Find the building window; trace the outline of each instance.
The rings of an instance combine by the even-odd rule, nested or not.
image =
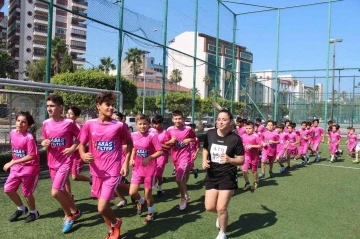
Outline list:
[[[208,50],[211,51],[216,52],[216,46],[209,44],[208,45]],[[221,47],[218,47],[218,50],[221,54]]]
[[[27,12],[29,16],[32,16],[33,13],[30,11]]]
[[[56,18],[57,23],[58,22],[67,23],[67,18],[65,16],[57,15]]]
[[[86,35],[86,31],[76,29],[72,29],[71,33],[81,35]]]
[[[31,49],[29,47],[28,49],[27,47],[26,52],[31,53]]]
[[[252,61],[252,55],[250,54],[241,52],[240,55],[240,57],[247,60]]]
[[[32,41],[32,37],[31,36],[27,36],[26,39],[30,41],[31,39]]]
[[[36,49],[35,47],[34,51],[34,55],[43,56],[45,56],[45,52],[46,54],[45,50],[41,49]]]
[[[56,27],[56,33],[62,35],[66,35],[66,29],[62,28]]]
[[[72,41],[71,42],[72,47],[73,46],[86,47],[86,42]]]
[[[32,24],[30,23],[28,23],[27,26],[28,28],[32,28]]]
[[[228,55],[232,56],[233,52],[231,49],[225,48],[225,54]]]
[[[28,0],[28,3],[31,4],[33,3],[33,0]]]

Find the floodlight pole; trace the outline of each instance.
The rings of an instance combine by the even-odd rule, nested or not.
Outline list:
[[[48,21],[47,36],[48,34],[47,41],[46,60],[46,72],[45,83],[48,83],[49,85],[51,78],[51,62],[52,44],[52,40],[53,20],[53,11],[54,9],[53,0],[49,0],[48,11]],[[46,89],[45,94],[45,101],[47,97],[48,97],[49,93]],[[45,109],[45,118],[48,118],[48,114],[46,108]]]
[[[167,53],[166,55],[167,47],[167,38],[168,12],[168,0],[164,0],[165,4],[164,8],[165,10],[164,19],[164,23],[163,42],[163,60],[162,65],[163,63],[162,74],[162,85],[161,104],[161,115],[165,116],[164,115],[165,111],[165,88],[166,70],[166,59]]]
[[[231,77],[232,83],[231,100],[231,104],[230,109],[231,107],[231,113],[234,114],[234,103],[235,95],[234,97],[235,92],[236,76],[236,67],[237,65],[235,61],[235,54],[237,54],[236,41],[236,34],[237,22],[237,18],[236,14],[233,14],[233,37],[232,56],[232,73]]]
[[[274,104],[274,113],[273,117],[274,121],[277,121],[278,115],[278,103],[279,85],[278,75],[279,63],[279,50],[280,32],[280,9],[277,9],[277,36],[276,55],[276,63],[275,82],[275,87],[276,85]]]
[[[195,108],[196,90],[196,75],[197,71],[196,66],[197,60],[196,62],[197,54],[197,47],[198,29],[198,1],[200,0],[195,0],[195,21],[194,40],[194,48],[193,67],[193,83],[192,102],[192,112],[191,114],[192,118],[191,122],[194,123],[195,117]]]
[[[331,5],[332,1],[330,0],[328,2],[328,33],[327,46],[327,50],[326,72],[325,91],[326,89],[325,98],[324,117],[324,126],[325,130],[327,127],[327,123],[328,105],[328,93],[329,75],[329,67],[330,61],[329,63],[330,51],[330,47],[331,29]]]
[[[220,8],[220,1],[218,0],[217,3],[217,14],[216,33],[216,68],[215,73],[214,96],[214,102],[217,102],[218,85],[219,69],[219,26]],[[215,126],[216,116],[216,109],[214,108],[213,112],[214,116],[213,118],[214,120],[214,124]]]
[[[115,90],[121,92],[121,65],[123,46],[123,25],[124,1],[126,0],[121,0],[119,15],[119,32],[118,51],[118,59],[117,70],[116,85]],[[122,102],[120,94],[117,94],[116,100],[116,104],[118,108],[119,112],[123,112],[123,102]]]

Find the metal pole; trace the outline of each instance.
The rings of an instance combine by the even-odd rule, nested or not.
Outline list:
[[[313,110],[312,108],[313,114],[313,119],[315,119],[315,109],[314,111],[315,105],[315,101],[316,93],[315,89],[316,85],[316,77],[314,77],[313,86]]]
[[[147,59],[146,54],[148,53],[144,53],[143,57],[144,61],[143,68],[144,69],[143,72],[144,75],[143,80],[144,80],[143,83],[143,106],[142,113],[145,114],[145,99],[146,93],[145,95],[146,87],[146,75],[147,63]]]
[[[231,104],[230,109],[231,107],[231,113],[234,114],[234,105],[235,93],[236,73],[236,69],[235,54],[237,53],[236,42],[236,35],[237,21],[237,17],[234,13],[233,20],[233,37],[232,56],[232,78],[231,76],[232,83],[231,100]]]
[[[351,127],[353,127],[354,111],[355,111],[354,107],[355,95],[355,75],[353,78],[353,96],[352,103],[351,118]]]
[[[274,108],[274,113],[273,117],[274,121],[277,121],[278,113],[278,101],[279,85],[278,76],[279,58],[279,50],[280,32],[280,9],[278,9],[277,12],[277,36],[276,55],[276,71],[275,76],[276,74],[275,81],[276,87],[275,91]]]
[[[214,102],[217,102],[218,84],[219,70],[219,32],[219,28],[220,22],[219,24],[220,12],[220,1],[218,0],[217,3],[217,13],[216,32],[216,68],[215,73],[214,96]],[[214,122],[214,126],[215,125],[216,117],[216,110],[215,108],[213,112],[214,116],[213,118]]]
[[[198,28],[198,1],[200,0],[195,0],[195,22],[194,41],[194,49],[193,68],[193,83],[192,102],[192,111],[191,116],[192,114],[192,118],[191,122],[194,123],[195,117],[195,105],[196,91],[195,93],[196,85],[196,75],[197,71],[196,66],[197,50],[197,46]],[[199,120],[201,120],[200,118]]]
[[[339,98],[340,94],[339,96],[340,92],[340,68],[339,70],[339,77],[338,82],[339,80],[338,91],[337,106],[337,123],[341,123],[339,122],[340,112],[340,100]],[[343,101],[345,100],[343,99],[342,99]]]
[[[327,54],[326,69],[326,73],[325,90],[326,90],[325,97],[324,118],[324,129],[328,128],[327,127],[327,123],[328,103],[328,97],[329,71],[329,63],[330,49],[330,45],[331,27],[331,0],[329,0],[328,7],[328,30],[327,49]]]
[[[334,118],[333,116],[334,108],[334,98],[335,96],[334,89],[335,91],[334,86],[335,71],[334,67],[335,69],[335,57],[336,41],[334,41],[333,44],[334,44],[333,57],[333,62],[332,79],[332,99],[331,106],[332,104],[331,109],[331,120],[335,119]]]
[[[119,32],[118,51],[118,59],[117,70],[116,87],[116,91],[121,91],[121,63],[122,59],[123,43],[123,20],[124,4],[125,0],[121,0],[119,15]],[[118,94],[116,100],[116,104],[120,112],[123,112],[123,102],[122,102],[120,94]]]
[[[46,60],[46,74],[45,83],[48,83],[49,85],[51,78],[51,62],[52,44],[52,40],[53,20],[53,12],[54,8],[53,4],[53,0],[49,0],[48,11],[48,16],[47,41]],[[46,89],[45,94],[45,101],[47,97],[48,97],[49,93]],[[45,112],[45,118],[48,118],[48,115],[46,109]]]
[[[164,23],[163,42],[163,60],[162,65],[163,63],[162,76],[162,86],[161,105],[161,113],[164,117],[165,109],[165,88],[166,70],[166,59],[167,53],[166,55],[167,49],[166,50],[167,42],[167,34],[168,16],[168,0],[164,0],[165,4],[164,9],[165,7],[164,19]]]

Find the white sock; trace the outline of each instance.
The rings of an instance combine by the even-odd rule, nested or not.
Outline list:
[[[152,207],[148,207],[148,214],[153,214],[154,212],[154,204]]]
[[[19,207],[17,207],[18,210],[25,211],[25,208],[27,208],[23,205]]]
[[[144,198],[141,197],[138,201],[140,204],[144,204],[145,201]]]
[[[158,185],[157,187],[157,191],[162,191],[162,185]]]
[[[38,212],[35,208],[35,210],[31,210],[30,213],[34,214],[38,214]]]

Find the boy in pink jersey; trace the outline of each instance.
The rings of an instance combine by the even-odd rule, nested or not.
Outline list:
[[[14,214],[9,217],[9,221],[12,222],[17,221],[19,217],[28,213],[28,208],[24,206],[17,192],[18,187],[22,184],[22,193],[26,200],[30,210],[30,214],[23,220],[26,223],[33,221],[39,218],[39,213],[36,208],[33,194],[37,185],[40,168],[39,156],[37,146],[34,138],[28,130],[34,123],[33,117],[27,112],[20,112],[16,117],[16,128],[10,132],[10,138],[12,153],[12,160],[4,165],[3,170],[7,172],[10,167],[10,174],[5,183],[4,187],[4,191],[14,203],[18,207]]]
[[[171,155],[175,166],[176,174],[176,181],[178,185],[181,196],[179,207],[180,210],[185,210],[189,197],[187,193],[186,176],[186,172],[188,171],[191,160],[191,153],[189,149],[190,147],[189,143],[195,141],[196,135],[190,127],[184,125],[184,120],[183,113],[178,110],[174,110],[172,114],[172,119],[174,126],[169,127],[166,134],[165,145],[172,146],[171,151]]]
[[[266,131],[266,127],[262,124],[262,120],[259,118],[257,118],[256,121],[256,125],[258,125],[257,130],[253,132],[255,132],[259,134],[259,135]]]
[[[269,162],[269,173],[271,178],[275,177],[272,171],[273,167],[273,164],[276,157],[276,150],[279,138],[278,134],[273,130],[274,126],[274,122],[271,120],[267,120],[266,125],[267,131],[263,132],[261,136],[260,136],[262,143],[262,150],[261,169],[262,173],[259,175],[259,179],[264,179],[265,177],[265,164]]]
[[[284,121],[285,127],[284,128],[284,132],[287,133],[288,133],[288,127],[291,123],[291,121],[287,119],[287,120]]]
[[[357,140],[358,140],[357,136],[355,132],[355,129],[351,127],[349,130],[350,131],[347,136],[348,139],[346,143],[347,143],[347,148],[349,153],[349,157],[353,157],[353,153],[355,152],[355,148],[357,144]]]
[[[310,158],[308,154],[307,153],[310,142],[310,140],[312,137],[310,130],[307,129],[307,122],[303,121],[301,124],[301,128],[298,132],[300,139],[300,145],[298,151],[300,152],[298,152],[300,156],[303,161],[301,164],[304,165],[308,163],[310,163]]]
[[[43,140],[41,144],[43,147],[47,148],[47,158],[52,184],[51,194],[60,204],[65,214],[65,218],[62,229],[64,233],[68,232],[72,228],[73,224],[81,215],[80,209],[78,210],[70,193],[65,190],[65,184],[68,179],[72,164],[72,159],[70,156],[76,151],[79,142],[73,138],[77,138],[79,133],[79,129],[73,120],[67,119],[61,116],[64,103],[62,97],[58,95],[52,94],[46,99],[47,111],[50,118],[43,122],[42,133]]]
[[[258,186],[258,175],[257,170],[259,159],[259,155],[258,151],[261,147],[262,142],[261,141],[260,137],[258,135],[254,134],[254,123],[252,122],[247,122],[245,126],[246,130],[246,133],[242,135],[242,141],[245,151],[245,161],[243,165],[242,166],[242,170],[245,182],[245,187],[244,185],[243,191],[247,191],[250,187],[249,179],[248,174],[248,170],[251,169],[254,181],[252,186],[251,187],[252,190],[256,190]]]
[[[122,222],[120,218],[116,218],[109,204],[110,201],[114,199],[114,191],[120,180],[119,173],[124,177],[128,174],[130,155],[133,146],[126,127],[122,123],[112,119],[111,117],[113,113],[116,97],[113,92],[101,92],[96,97],[96,104],[99,114],[97,119],[89,120],[83,125],[79,139],[80,140],[79,151],[81,157],[86,163],[90,163],[90,172],[92,176],[92,185],[91,192],[92,196],[98,198],[98,211],[103,218],[110,231],[106,239],[118,239],[120,235],[120,229]],[[125,140],[127,143],[127,156],[122,166],[122,145]],[[87,143],[90,151],[86,152]]]
[[[196,137],[194,142],[190,142],[191,160],[189,167],[189,172],[188,170],[186,182],[188,182],[189,177],[189,173],[191,172],[194,174],[194,178],[197,179],[198,175],[198,170],[199,169],[195,168],[194,161],[196,160],[198,152],[199,152],[200,148],[200,141],[198,137]],[[193,124],[188,125],[190,126],[194,133],[195,133],[196,126],[197,125]]]
[[[159,157],[156,160],[157,165],[156,176],[158,186],[157,187],[157,195],[158,197],[162,197],[163,193],[162,189],[162,185],[165,180],[163,176],[165,166],[168,162],[169,153],[170,147],[166,145],[165,144],[166,131],[163,127],[163,116],[159,115],[155,115],[152,119],[152,125],[155,131],[153,132],[157,135],[159,143],[161,144],[163,152],[163,154]]]
[[[82,170],[83,166],[83,162],[77,149],[70,157],[71,157],[73,162],[72,163],[71,171],[72,179],[75,181],[80,181],[89,182],[91,185],[91,178],[80,174]],[[81,110],[79,107],[75,106],[70,106],[67,112],[66,117],[74,121],[79,129],[80,131],[81,127],[76,121],[79,116],[80,116]],[[71,185],[69,180],[68,179],[65,186],[67,191],[71,194],[72,194],[71,189]]]
[[[337,156],[336,153],[338,150],[339,144],[341,140],[341,135],[340,137],[339,128],[341,128],[337,125],[334,125],[330,128],[332,128],[332,130],[329,134],[328,144],[330,145],[330,151],[331,157],[329,162],[332,163],[337,160]]]
[[[238,118],[236,120],[236,124],[238,128],[237,129],[238,135],[240,136],[246,133],[245,127],[245,123],[248,121],[246,119]]]
[[[137,214],[140,215],[143,209],[143,204],[146,202],[148,209],[148,213],[144,221],[146,223],[153,221],[154,213],[154,199],[152,195],[152,189],[155,184],[156,179],[157,163],[156,159],[163,154],[162,148],[158,140],[158,136],[153,133],[149,132],[150,120],[146,115],[140,114],[135,117],[137,131],[131,134],[134,146],[131,156],[130,166],[133,166],[132,175],[129,193],[137,202]],[[144,184],[145,200],[138,192],[141,184]]]
[[[312,151],[315,152],[315,158],[314,163],[320,162],[318,161],[320,160],[319,147],[320,143],[324,143],[325,133],[324,129],[320,127],[319,126],[319,121],[320,120],[316,119],[314,121],[313,119],[312,137]]]
[[[277,150],[276,159],[278,162],[280,166],[280,173],[284,173],[285,172],[285,168],[282,162],[282,161],[286,156],[286,152],[288,144],[288,133],[285,133],[284,130],[284,125],[282,124],[276,126],[276,130],[279,136],[279,142],[277,145]]]
[[[288,166],[285,168],[288,170],[290,170],[290,158],[292,155],[295,159],[296,158],[298,154],[298,150],[297,148],[300,141],[299,135],[295,129],[296,125],[295,123],[292,123],[288,125],[288,143],[289,141],[286,152],[287,158],[287,162]]]

